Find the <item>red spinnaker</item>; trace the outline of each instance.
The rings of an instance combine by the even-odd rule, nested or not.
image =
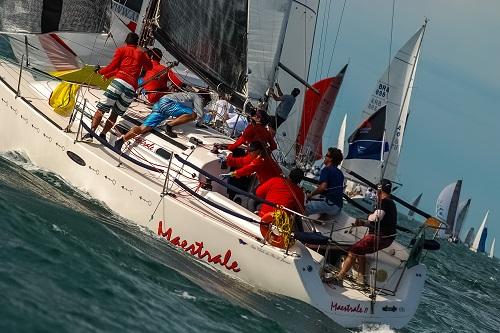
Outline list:
[[[313,84],[312,86],[319,91],[319,95],[311,89],[306,90],[301,122],[297,139],[297,144],[301,147],[299,155],[304,157],[309,156],[313,159],[317,160],[322,158],[322,140],[325,129],[332,110],[345,73],[347,68],[346,64],[343,69],[339,72],[337,76],[324,79]]]

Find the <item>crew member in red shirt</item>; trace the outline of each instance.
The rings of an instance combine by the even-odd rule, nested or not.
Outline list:
[[[151,69],[145,72],[143,79],[144,84],[142,88],[146,98],[149,103],[153,104],[157,102],[168,90],[169,81],[168,76],[169,68],[160,63],[162,56],[161,50],[157,48],[153,48],[149,53],[152,65]]]
[[[138,47],[139,36],[135,33],[131,32],[126,36],[125,45],[117,49],[114,54],[113,58],[109,65],[96,71],[107,78],[115,77],[104,93],[103,97],[97,104],[97,110],[92,120],[91,130],[95,132],[100,123],[104,113],[111,112],[99,136],[105,140],[105,134],[109,131],[116,121],[117,117],[125,112],[135,97],[135,91],[137,88],[137,81],[142,70],[148,70],[152,67],[151,62],[144,51]],[[82,139],[91,141],[92,137],[88,132]]]
[[[231,153],[227,158],[227,166],[236,168],[236,170],[226,174],[221,174],[221,178],[232,177],[236,177],[236,178],[250,175],[255,172],[259,183],[262,184],[271,178],[281,176],[281,170],[278,164],[271,157],[260,141],[252,141],[248,148],[248,154],[242,157],[233,157]]]
[[[237,148],[244,144],[249,144],[252,142],[257,141],[261,142],[266,149],[270,152],[276,149],[277,145],[273,137],[270,133],[265,126],[267,125],[269,118],[267,114],[264,110],[258,109],[251,117],[251,123],[246,127],[241,136],[237,139],[235,143],[228,145],[227,149],[233,151]]]
[[[288,178],[280,177],[274,177],[261,184],[256,190],[256,195],[261,198],[299,213],[304,214],[304,208],[305,196],[303,190],[298,185],[301,181],[304,175],[303,171],[298,168],[291,170]],[[262,217],[268,213],[273,212],[275,208],[266,204],[262,204],[259,211],[259,216]]]

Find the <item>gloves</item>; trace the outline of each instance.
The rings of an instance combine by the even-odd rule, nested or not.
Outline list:
[[[226,162],[227,156],[223,154],[218,154],[217,156],[219,160],[219,164],[220,163],[222,164]]]
[[[97,73],[99,73],[97,72],[101,69],[100,65],[96,65],[94,69],[94,72]]]
[[[232,177],[233,177],[233,172],[229,172],[231,173],[220,174],[219,177],[221,179],[226,179]]]

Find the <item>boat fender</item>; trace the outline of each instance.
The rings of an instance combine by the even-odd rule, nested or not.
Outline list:
[[[267,213],[262,217],[260,227],[261,233],[264,238],[269,243],[273,246],[281,248],[287,248],[293,243],[293,239],[291,238],[292,220],[288,214],[278,208],[277,210]]]

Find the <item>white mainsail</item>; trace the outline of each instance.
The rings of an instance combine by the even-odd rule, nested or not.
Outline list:
[[[487,212],[480,227],[472,244],[470,248],[472,251],[477,252],[478,252],[479,247],[483,232],[484,231],[488,216],[489,212],[488,210]]]
[[[300,77],[304,79],[308,78],[315,31],[319,4],[319,0],[312,0],[305,3],[294,1],[290,13],[281,55],[280,62]],[[294,162],[296,153],[295,146],[301,120],[305,94],[305,87],[289,74],[283,70],[280,70],[276,78],[284,94],[289,94],[293,88],[299,88],[301,92],[296,101],[287,119],[278,129],[276,133],[276,140],[286,162],[290,163]],[[278,103],[271,102],[269,108],[271,114],[274,114]]]
[[[495,240],[495,239],[494,237],[492,244],[491,243],[491,247],[489,253],[489,257],[492,258],[494,257]]]
[[[292,1],[276,0],[272,1],[266,0],[249,0],[248,5],[247,49],[247,71],[248,79],[247,86],[248,90],[247,97],[256,100],[263,97],[268,89],[272,87],[275,77],[275,68],[277,68],[280,57],[280,49],[289,20]]]
[[[396,179],[396,173],[407,119],[409,112],[409,105],[412,92],[415,75],[420,53],[421,45],[425,30],[427,24],[424,24],[407,42],[397,53],[384,73],[379,80],[366,108],[362,111],[362,119],[366,120],[376,112],[386,106],[385,135],[386,140],[391,143],[389,151],[384,154],[385,165],[384,170],[383,177],[393,181]],[[380,159],[371,159],[353,158],[344,160],[343,167],[347,169],[355,172],[373,183],[378,183],[381,175],[380,164]]]

